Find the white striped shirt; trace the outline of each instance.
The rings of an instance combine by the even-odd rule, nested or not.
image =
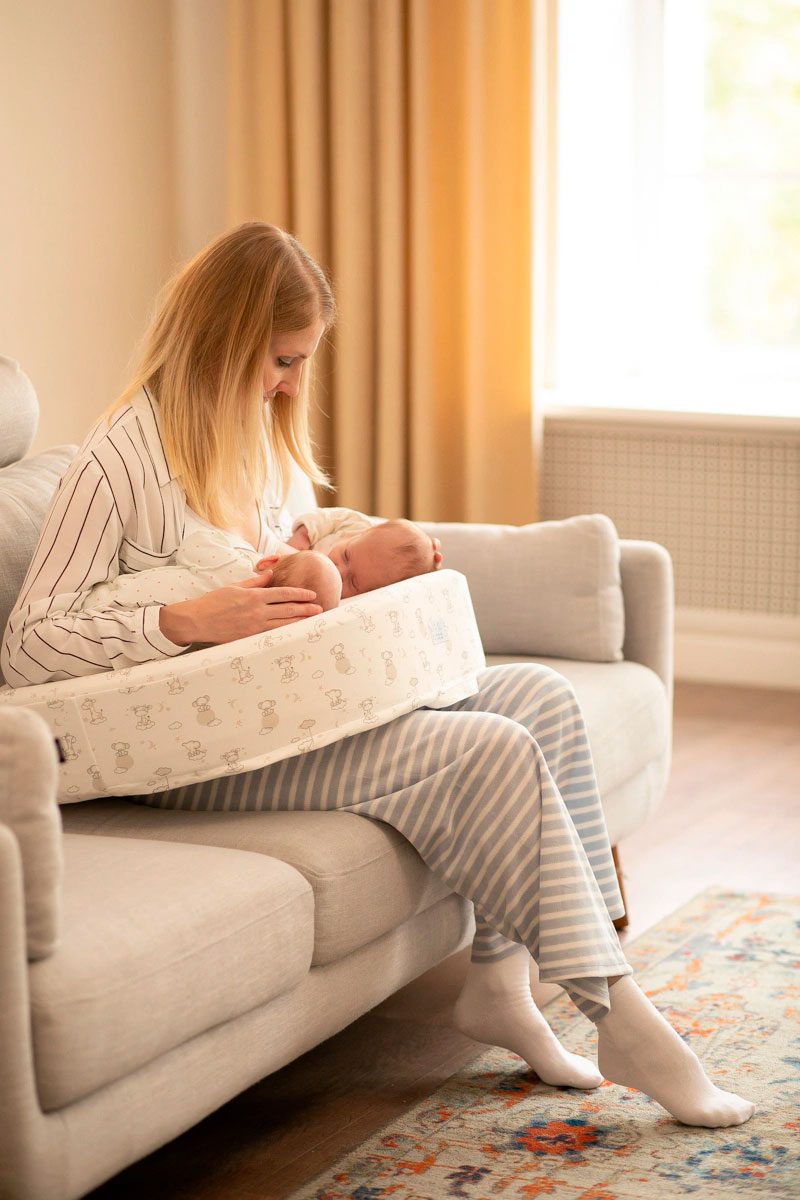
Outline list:
[[[180,544],[184,526],[185,494],[166,462],[158,426],[156,404],[144,389],[108,421],[103,417],[92,429],[60,483],[48,510],[39,542],[5,632],[0,659],[4,679],[13,687],[65,679],[180,654],[187,648],[170,642],[160,631],[158,603],[135,609],[81,610],[82,597],[93,586],[113,580],[122,572],[166,565]]]

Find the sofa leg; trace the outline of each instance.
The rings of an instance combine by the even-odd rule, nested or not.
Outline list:
[[[629,923],[627,908],[627,902],[624,889],[623,878],[618,849],[615,844],[611,849],[614,864],[619,888],[625,910],[622,916],[618,918],[613,922],[615,929],[619,932],[626,928]]]

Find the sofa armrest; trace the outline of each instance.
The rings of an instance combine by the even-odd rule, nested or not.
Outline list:
[[[620,543],[621,554],[620,567],[625,613],[625,634],[623,653],[626,660],[638,662],[652,669],[664,682],[668,697],[672,697],[673,657],[674,590],[672,563],[668,552],[664,547],[654,542],[622,539]]]
[[[60,811],[56,800],[57,780],[57,759],[54,741],[43,718],[31,709],[0,707],[0,824],[7,826],[19,845],[24,889],[27,956],[30,960],[45,958],[53,952],[59,939],[61,920],[62,832]]]

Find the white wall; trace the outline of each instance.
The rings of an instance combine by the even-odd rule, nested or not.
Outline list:
[[[19,360],[37,388],[42,413],[35,448],[81,439],[98,412],[113,399],[125,381],[128,361],[152,309],[153,297],[178,258],[174,136],[173,6],[163,0],[0,0],[0,352]]]

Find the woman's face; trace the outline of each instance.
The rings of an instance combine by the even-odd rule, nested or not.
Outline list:
[[[306,328],[295,332],[276,333],[271,339],[263,376],[263,397],[266,402],[280,392],[292,397],[298,396],[304,363],[313,356],[325,328],[324,322],[320,320]]]

